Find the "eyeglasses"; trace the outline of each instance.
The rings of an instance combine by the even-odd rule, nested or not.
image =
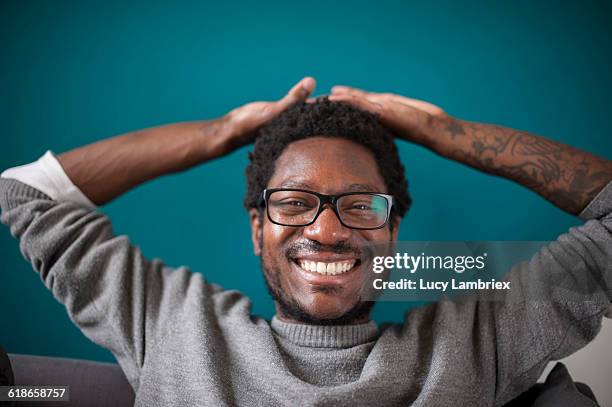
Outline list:
[[[266,207],[267,215],[270,221],[278,225],[298,227],[312,225],[323,210],[324,205],[329,203],[343,226],[354,229],[360,229],[364,230],[379,229],[385,226],[389,218],[393,203],[393,197],[390,195],[372,192],[350,192],[337,195],[326,195],[311,191],[299,189],[289,189],[276,188],[264,190],[259,204]]]

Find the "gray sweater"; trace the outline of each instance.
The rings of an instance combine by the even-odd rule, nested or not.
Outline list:
[[[529,285],[528,278],[552,270],[573,273],[564,263],[570,257],[580,256],[592,263],[598,285],[584,301],[564,296],[563,290],[552,290],[547,301],[506,302],[444,301],[408,312],[402,324],[380,324],[373,322],[350,326],[314,326],[284,323],[275,317],[270,321],[251,315],[251,301],[237,290],[227,290],[185,267],[172,269],[157,259],[149,260],[124,236],[114,236],[109,219],[100,212],[73,202],[56,202],[39,191],[16,180],[0,179],[1,220],[20,241],[21,251],[56,298],[65,306],[70,317],[88,338],[113,353],[135,391],[137,406],[210,406],[241,405],[306,406],[345,405],[484,406],[503,405],[534,384],[548,361],[565,357],[587,344],[597,333],[612,296],[612,273],[609,260],[612,249],[612,182],[580,213],[586,224],[573,228],[537,254],[527,265],[521,284]]]

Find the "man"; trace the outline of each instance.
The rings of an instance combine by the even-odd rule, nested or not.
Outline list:
[[[200,405],[446,405],[477,406],[503,405],[532,386],[549,360],[559,359],[581,348],[597,334],[602,317],[610,305],[612,274],[606,262],[612,249],[612,162],[562,144],[512,129],[457,120],[431,104],[396,95],[369,93],[346,87],[335,87],[328,99],[307,100],[315,85],[313,78],[304,78],[281,101],[249,103],[216,120],[169,125],[127,134],[55,156],[49,152],[35,163],[4,171],[0,185],[2,220],[20,240],[23,253],[87,337],[113,352],[135,391],[138,406]],[[410,205],[410,196],[392,136],[422,145],[443,156],[523,184],[566,211],[587,221],[538,253],[528,264],[530,275],[568,269],[568,256],[588,259],[599,283],[587,302],[575,302],[555,292],[547,302],[497,303],[444,301],[409,312],[403,323],[378,326],[368,318],[372,303],[359,301],[367,271],[360,263],[360,248],[371,243],[396,241],[400,220]],[[224,155],[256,139],[247,174],[248,190],[245,203],[249,211],[255,255],[259,256],[267,285],[275,301],[277,314],[269,321],[250,315],[250,301],[237,291],[225,290],[186,268],[171,269],[158,260],[147,260],[125,237],[113,235],[109,219],[94,209],[141,183]]]

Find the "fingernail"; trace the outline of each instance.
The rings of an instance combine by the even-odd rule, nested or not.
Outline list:
[[[312,92],[315,86],[315,81],[313,78],[309,77],[308,77],[303,80],[302,85],[303,89],[304,89],[309,92]]]

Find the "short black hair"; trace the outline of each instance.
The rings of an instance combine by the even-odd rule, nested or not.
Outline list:
[[[394,197],[393,214],[403,217],[410,207],[412,201],[408,191],[408,185],[393,135],[379,122],[374,114],[354,107],[346,103],[330,101],[327,97],[322,97],[311,103],[302,102],[291,106],[259,130],[254,145],[254,150],[248,154],[250,163],[246,169],[247,194],[243,204],[247,209],[258,208],[262,194],[274,172],[276,160],[290,143],[303,139],[319,136],[326,137],[341,137],[362,145],[373,153],[389,194]]]

